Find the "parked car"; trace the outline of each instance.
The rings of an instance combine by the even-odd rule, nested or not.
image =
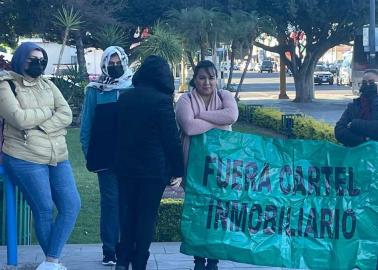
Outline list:
[[[236,70],[240,70],[240,68],[239,64],[235,63],[234,62],[234,66],[233,69]]]
[[[272,61],[268,60],[264,60],[261,65],[260,73],[264,72],[262,71],[268,71],[266,72],[272,73],[273,71],[273,65]]]
[[[314,73],[314,83],[319,84],[319,85],[323,83],[328,83],[329,85],[333,85],[334,81],[334,79],[333,75],[328,69],[328,68],[323,65],[316,65]]]

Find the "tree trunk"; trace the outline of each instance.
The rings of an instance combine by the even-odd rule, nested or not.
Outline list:
[[[241,89],[243,83],[247,70],[252,58],[253,46],[252,41],[249,46],[249,49],[247,61],[242,74],[239,84],[237,88],[237,90],[235,94],[235,99],[238,99],[239,93]]]
[[[86,65],[85,54],[83,42],[81,32],[79,31],[75,31],[75,40],[77,53],[77,57],[79,69],[79,71],[81,78],[86,80],[88,79],[88,75]]]
[[[228,81],[227,82],[227,87],[225,88],[230,89],[231,82],[232,80],[234,67],[235,53],[236,48],[235,43],[235,41],[232,41],[231,50],[231,55],[230,59],[231,61],[230,65]]]
[[[289,98],[286,92],[286,66],[283,59],[282,55],[281,54],[280,61],[280,88],[279,99],[289,99]]]
[[[194,71],[195,65],[192,54],[190,51],[186,51],[187,57],[193,71]]]
[[[311,66],[310,64],[311,68],[309,68],[303,72],[298,72],[298,74],[293,74],[294,76],[295,87],[296,93],[296,97],[293,102],[304,103],[311,102],[314,97],[314,87],[313,72],[314,68],[312,64]]]
[[[200,48],[201,56],[201,62],[203,59],[204,61],[207,54],[207,47],[205,43],[202,43]]]
[[[67,43],[67,41],[69,33],[69,28],[66,28],[64,34],[63,42],[62,45],[59,56],[57,66],[55,73],[55,74],[59,74],[59,70],[60,68],[61,62],[63,55],[66,43]]]

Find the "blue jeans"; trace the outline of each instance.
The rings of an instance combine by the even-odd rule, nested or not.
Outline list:
[[[98,172],[98,177],[99,183],[101,207],[100,226],[100,232],[101,240],[103,244],[103,255],[114,255],[116,250],[116,246],[119,240],[119,189],[117,176],[110,170]]]
[[[54,258],[59,258],[62,250],[74,227],[81,205],[79,194],[77,190],[71,166],[69,161],[64,161],[57,164],[57,166],[52,166],[34,163],[15,158],[8,155],[4,155],[4,168],[10,179],[21,191],[31,208],[34,220],[36,235],[40,245],[45,255]],[[54,208],[54,203],[58,212],[54,220],[53,216]]]

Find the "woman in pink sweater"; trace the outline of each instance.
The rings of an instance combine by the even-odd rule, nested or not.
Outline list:
[[[238,115],[238,109],[236,101],[230,92],[225,90],[217,90],[216,84],[217,76],[217,69],[211,61],[205,60],[199,62],[195,68],[193,78],[189,85],[193,87],[192,91],[181,96],[176,105],[176,117],[181,130],[185,168],[187,168],[189,148],[190,144],[190,137],[194,135],[198,135],[206,132],[214,128],[226,130],[231,130],[231,125],[236,122]],[[218,260],[208,259],[205,268],[206,258],[195,257],[195,265],[194,270],[218,270],[217,266]]]

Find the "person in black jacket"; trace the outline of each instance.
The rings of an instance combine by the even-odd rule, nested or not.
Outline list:
[[[148,56],[134,75],[132,81],[134,88],[122,94],[118,102],[118,124],[117,129],[118,133],[116,159],[116,171],[119,178],[121,238],[117,250],[117,269],[127,269],[131,261],[134,270],[145,270],[149,254],[149,248],[153,237],[159,204],[165,188],[171,179],[182,177],[184,169],[183,162],[182,148],[176,123],[173,105],[174,79],[167,62],[159,56]]]
[[[337,140],[345,146],[349,146],[351,147],[359,145],[369,140],[378,140],[378,100],[377,96],[378,70],[367,70],[363,75],[359,98],[353,100],[348,106],[335,126],[335,136]]]

